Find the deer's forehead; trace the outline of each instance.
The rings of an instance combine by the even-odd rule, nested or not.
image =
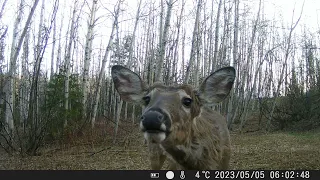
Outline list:
[[[186,97],[191,97],[191,94],[187,93],[187,91],[181,88],[171,87],[155,87],[151,89],[149,93],[151,96],[162,97],[172,97],[170,98],[177,97],[181,98]]]

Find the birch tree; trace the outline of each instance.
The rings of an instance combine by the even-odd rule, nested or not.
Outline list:
[[[95,121],[100,97],[100,92],[102,80],[103,75],[107,61],[111,48],[114,35],[114,31],[118,23],[118,19],[120,11],[120,6],[122,3],[122,1],[121,0],[117,2],[117,6],[113,15],[114,18],[108,44],[106,48],[104,56],[102,62],[101,67],[98,78],[97,82],[97,86],[94,94],[93,109],[93,111],[91,119],[91,127],[94,128]]]
[[[39,105],[39,95],[38,91],[40,90],[39,87],[39,82],[38,82],[40,67],[42,59],[42,55],[41,57],[42,52],[44,52],[44,43],[45,37],[42,35],[46,34],[45,30],[44,19],[45,4],[44,0],[42,0],[42,3],[41,7],[39,24],[38,28],[37,41],[38,42],[34,41],[35,45],[34,52],[34,60],[35,58],[34,67],[34,71],[35,73],[32,78],[34,79],[31,90],[33,95],[32,98],[34,103],[30,103],[33,108],[32,109],[31,113],[33,114],[31,120],[33,121],[32,123],[34,126],[36,130],[40,120]]]
[[[177,83],[177,78],[178,74],[177,72],[178,68],[177,63],[178,65],[178,59],[179,55],[178,55],[180,36],[181,27],[183,16],[185,4],[185,1],[182,1],[182,5],[181,9],[180,14],[177,21],[177,35],[175,41],[175,47],[173,55],[173,63],[174,61],[172,68],[172,76],[171,80],[173,80],[173,82]]]
[[[56,19],[55,17],[53,24],[53,30],[52,41],[52,45],[51,60],[51,65],[50,78],[52,78],[54,74],[54,67],[55,57],[55,53],[56,37],[56,33],[57,27],[56,23]]]
[[[235,67],[237,73],[239,72],[238,63],[238,43],[239,25],[239,0],[235,0],[235,4],[234,23],[233,38],[233,42],[232,61],[231,66]],[[235,83],[235,84],[230,93],[230,100],[228,104],[228,108],[227,117],[228,128],[231,129],[231,126],[233,122],[238,109],[238,104],[236,103],[234,103],[234,94],[237,94],[238,88],[237,89],[238,81],[237,79]],[[232,114],[232,106],[234,110]],[[235,78],[238,79],[240,78]]]
[[[282,83],[284,79],[286,66],[287,66],[288,62],[289,55],[290,51],[292,48],[291,39],[292,41],[292,35],[301,18],[303,10],[303,8],[302,6],[300,14],[297,20],[294,23],[294,12],[292,16],[292,21],[290,29],[289,34],[286,41],[287,43],[285,44],[286,48],[285,50],[284,59],[280,73],[280,75],[279,80],[277,85],[276,90],[275,96],[273,101],[271,111],[268,117],[268,120],[266,128],[268,131],[270,128],[270,127],[277,100],[277,99],[279,95]]]
[[[219,41],[219,33],[220,17],[222,2],[222,0],[219,0],[217,13],[216,18],[215,30],[214,43],[214,51],[212,63],[212,72],[214,71],[216,67],[215,68],[217,61],[217,57]]]
[[[96,23],[96,17],[95,17],[97,9],[97,0],[93,0],[90,15],[90,20],[88,26],[88,31],[86,36],[85,53],[84,64],[83,69],[83,73],[82,90],[83,90],[82,94],[83,96],[82,103],[83,109],[82,107],[83,117],[85,120],[86,115],[87,105],[87,97],[89,86],[89,70],[92,52],[92,45],[94,37],[93,35],[94,31],[95,21]]]
[[[165,50],[167,43],[168,32],[170,25],[171,13],[173,4],[173,0],[169,0],[169,2],[167,2],[167,10],[165,22],[163,32],[160,32],[160,37],[162,37],[160,40],[159,45],[160,43],[158,59],[157,63],[157,67],[156,72],[155,81],[163,81],[162,78],[163,65],[165,54]],[[160,24],[162,24],[161,21]],[[161,28],[160,29],[161,31]]]
[[[135,19],[135,23],[134,28],[132,34],[132,38],[129,48],[129,60],[127,66],[128,67],[130,68],[134,63],[133,54],[134,50],[133,49],[136,37],[136,33],[138,25],[138,24],[140,17],[141,6],[142,0],[140,0],[138,6]],[[132,109],[132,113],[131,117],[133,124],[135,120],[135,105],[133,105]],[[127,101],[126,103],[126,111],[125,115],[127,118],[127,110],[128,106],[127,105]]]
[[[8,78],[6,98],[6,102],[8,103],[6,107],[5,123],[7,124],[7,132],[12,135],[12,132],[14,128],[13,118],[12,114],[13,102],[14,82],[14,77],[16,70],[16,65],[18,56],[25,36],[33,15],[36,7],[39,1],[40,0],[35,0],[33,6],[32,6],[26,22],[23,29],[18,41],[17,32],[18,31],[14,31],[12,46],[10,57],[10,66],[8,74]],[[15,26],[14,30],[15,30],[19,29],[17,27],[19,24],[21,18],[21,14],[22,12],[19,12],[17,18],[15,22]],[[23,2],[20,7],[24,6]],[[19,7],[20,11],[22,11],[22,8],[20,8]]]
[[[65,78],[64,83],[64,99],[65,97],[64,104],[66,114],[69,108],[69,84],[70,68],[71,54],[72,44],[74,40],[75,36],[75,32],[76,14],[78,6],[78,0],[75,0],[74,6],[73,8],[71,24],[68,42],[65,58],[64,69]],[[63,127],[66,127],[68,122],[67,115],[64,120],[64,124]]]
[[[17,59],[15,59],[15,55],[18,50],[17,44],[19,28],[20,22],[22,18],[24,2],[25,1],[21,0],[18,8],[18,12],[17,17],[14,24],[12,40],[11,49],[10,60],[10,64],[9,68],[8,77],[6,85],[6,102],[5,121],[5,125],[6,131],[11,137],[14,127],[13,113],[14,101],[14,81],[16,70],[16,64]]]
[[[242,81],[242,87],[246,86],[245,85],[246,80],[247,78],[247,87],[249,92],[247,96],[245,97],[243,97],[244,105],[244,114],[242,117],[240,127],[240,129],[241,131],[247,119],[248,107],[249,103],[250,103],[253,92],[254,91],[256,87],[256,83],[257,73],[259,72],[259,68],[260,68],[263,62],[261,59],[257,61],[256,69],[257,68],[254,78],[253,82],[254,84],[252,88],[250,90],[249,88],[250,86],[248,82],[249,82],[249,78],[250,74],[251,73],[249,69],[251,64],[253,63],[252,58],[253,55],[252,52],[256,37],[258,23],[260,18],[261,4],[261,0],[259,2],[259,6],[255,22],[254,21],[252,32],[250,43],[248,50],[247,57],[246,56],[247,61],[246,66],[247,64],[246,71],[245,70],[244,73]]]
[[[20,119],[21,127],[22,125],[25,129],[25,124],[28,116],[28,112],[29,92],[29,85],[30,87],[28,80],[29,79],[28,68],[27,70],[29,59],[29,47],[30,39],[29,41],[30,33],[28,29],[23,45],[23,53],[21,63],[21,75],[22,73],[21,77],[20,94],[19,92],[20,100]]]
[[[195,59],[195,55],[197,46],[197,41],[198,31],[199,21],[201,9],[202,0],[198,0],[197,6],[196,17],[194,25],[194,28],[192,36],[192,42],[190,56],[189,63],[187,67],[186,74],[184,79],[184,83],[186,84],[188,83],[190,78],[190,74],[192,70]]]
[[[0,11],[0,19],[2,19],[4,9],[5,9],[6,4],[8,0],[4,0],[2,3]]]
[[[24,142],[26,147],[20,147],[22,153],[26,152],[28,154],[33,155],[37,154],[38,148],[42,145],[45,134],[45,129],[48,122],[47,117],[43,119],[43,115],[41,112],[39,107],[42,105],[41,100],[43,101],[45,99],[42,95],[44,87],[45,87],[43,81],[47,81],[45,76],[42,80],[41,78],[41,64],[43,61],[43,57],[47,47],[53,23],[53,21],[56,17],[56,13],[58,9],[58,0],[55,0],[52,9],[51,18],[48,25],[44,22],[43,18],[39,24],[38,40],[35,46],[35,57],[32,75],[31,86],[29,95],[28,116],[27,121],[31,123],[28,129],[28,137],[27,142]],[[41,2],[43,3],[42,8],[40,15],[44,16],[44,0]]]
[[[56,61],[56,73],[58,74],[60,69],[61,55],[62,46],[61,44],[62,38],[62,34],[63,22],[64,18],[61,18],[60,23],[59,33],[58,38],[59,36],[58,41],[58,47]],[[66,0],[65,2],[64,0],[63,9],[65,9],[65,4]],[[64,13],[62,13],[61,15],[62,17]]]

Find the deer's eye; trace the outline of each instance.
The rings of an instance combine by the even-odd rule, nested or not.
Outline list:
[[[141,99],[144,101],[145,105],[148,105],[150,101],[150,96],[146,96]]]
[[[187,107],[190,107],[192,102],[192,99],[190,98],[183,98],[182,101],[183,105]]]

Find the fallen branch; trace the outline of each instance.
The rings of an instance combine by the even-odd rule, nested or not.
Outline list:
[[[87,156],[90,157],[94,155],[102,152],[111,148],[112,147],[109,147],[105,148],[99,151],[93,153]]]
[[[110,150],[107,152],[137,152],[137,150]]]

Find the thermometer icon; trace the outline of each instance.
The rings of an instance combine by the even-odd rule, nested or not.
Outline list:
[[[185,176],[184,171],[181,171],[180,177],[181,179],[185,179]]]

